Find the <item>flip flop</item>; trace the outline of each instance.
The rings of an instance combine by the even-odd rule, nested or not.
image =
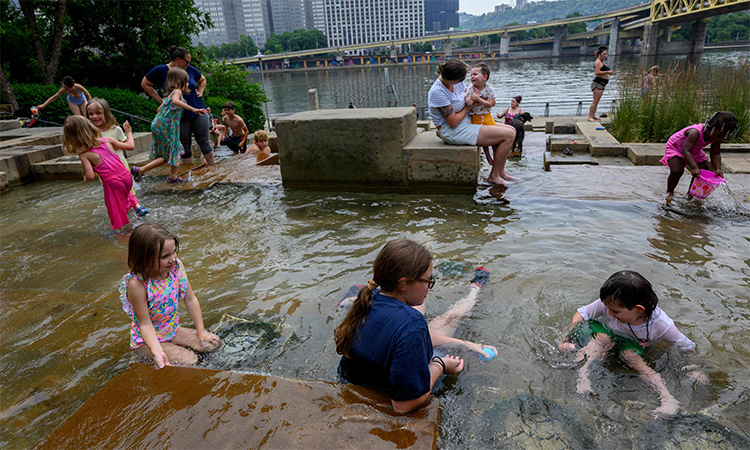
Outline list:
[[[141,206],[136,209],[136,213],[139,217],[143,217],[149,214],[149,210],[146,208],[142,206]]]
[[[571,156],[574,154],[574,151],[566,147],[562,152],[564,155]]]
[[[490,274],[489,270],[481,266],[475,269],[473,278],[471,281],[471,283],[481,288],[485,286],[489,281]]]

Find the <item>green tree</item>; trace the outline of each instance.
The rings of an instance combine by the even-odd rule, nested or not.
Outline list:
[[[213,45],[207,48],[200,44],[199,45],[211,59],[216,60],[232,59],[250,56],[254,56],[258,52],[258,48],[251,36],[240,35],[239,39],[232,43],[224,43],[220,46]]]
[[[265,119],[262,108],[262,102],[269,101],[265,93],[259,84],[247,81],[248,74],[244,66],[228,64],[221,62],[208,61],[203,66],[204,73],[207,79],[207,88],[205,94],[208,103],[212,105],[211,98],[220,98],[222,102],[227,99],[238,105],[238,114],[241,110],[249,128],[257,128],[261,127]]]
[[[298,29],[291,32],[285,32],[281,34],[271,34],[265,43],[264,54],[270,54],[321,48],[326,47],[327,43],[325,35],[319,30],[312,30]]]
[[[567,34],[573,34],[582,33],[586,31],[586,22],[579,22],[577,23],[569,24],[567,27]],[[576,11],[576,12],[567,15],[566,18],[570,18],[579,17],[583,15]]]

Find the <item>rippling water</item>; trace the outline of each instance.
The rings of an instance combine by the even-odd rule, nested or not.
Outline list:
[[[601,283],[614,271],[627,268],[641,272],[654,284],[661,305],[699,349],[698,362],[712,378],[707,386],[693,386],[679,370],[684,356],[661,345],[649,349],[646,358],[662,375],[684,410],[748,436],[750,397],[750,212],[750,175],[726,175],[738,204],[724,199],[697,205],[679,198],[670,208],[662,203],[668,169],[661,167],[568,167],[542,172],[542,135],[528,132],[525,159],[509,163],[509,172],[523,179],[505,192],[479,188],[474,196],[450,195],[434,196],[381,193],[314,192],[285,189],[276,182],[259,185],[217,185],[195,192],[159,191],[150,177],[137,187],[138,198],[152,211],[147,220],[162,224],[181,238],[181,256],[202,305],[205,324],[216,327],[224,314],[276,325],[281,335],[244,370],[309,380],[335,381],[337,360],[331,332],[344,315],[335,306],[350,285],[367,281],[374,257],[387,240],[403,236],[425,244],[437,263],[452,262],[427,299],[428,319],[440,314],[467,292],[472,267],[482,264],[491,271],[491,282],[481,293],[472,317],[459,328],[457,336],[498,346],[500,356],[484,364],[473,354],[463,353],[468,365],[461,375],[442,380],[436,390],[442,404],[440,448],[512,446],[529,449],[531,440],[556,430],[562,446],[593,442],[600,447],[639,448],[645,435],[669,434],[663,423],[653,421],[650,412],[658,406],[656,397],[634,373],[613,360],[594,376],[598,396],[584,398],[575,394],[576,366],[555,349],[555,342],[579,305],[595,300]],[[127,237],[111,235],[99,185],[73,182],[42,182],[14,188],[0,198],[0,321],[1,372],[0,447],[23,448],[33,445],[127,365],[129,319],[120,307],[116,287],[126,270]],[[228,368],[218,359],[206,367]],[[677,190],[687,190],[686,179]]]
[[[494,109],[499,112],[509,105],[511,96],[523,95],[522,107],[536,117],[544,115],[546,102],[550,102],[550,115],[569,115],[577,113],[577,102],[582,101],[585,115],[591,100],[590,84],[593,77],[594,55],[588,57],[574,57],[503,61],[488,61],[491,71],[489,82],[496,91],[497,105]],[[350,102],[359,107],[389,107],[389,99],[385,87],[385,72],[383,67],[356,67],[352,68],[303,72],[265,72],[265,80],[269,97],[268,109],[271,116],[308,110],[308,88],[318,88],[320,108],[347,108]],[[398,95],[398,105],[426,107],[428,90],[436,79],[436,65],[389,67],[390,79]],[[639,60],[637,55],[608,57],[607,63],[615,72],[600,102],[600,112],[609,111],[612,99],[617,98],[617,89],[620,81],[619,74],[638,67]],[[705,52],[702,60],[703,64],[709,66],[748,57],[747,50],[714,50]],[[667,56],[655,61],[663,67],[678,61],[684,61],[686,56]],[[260,82],[259,74],[251,74],[250,79],[255,82]]]

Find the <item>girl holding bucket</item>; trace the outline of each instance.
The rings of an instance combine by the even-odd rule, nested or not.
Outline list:
[[[687,164],[693,178],[701,176],[701,169],[709,170],[706,156],[703,148],[710,144],[711,163],[716,176],[723,178],[721,167],[720,145],[723,141],[732,139],[738,128],[738,121],[732,112],[716,112],[703,124],[695,124],[684,128],[671,136],[665,146],[665,156],[659,161],[670,168],[670,172],[667,182],[667,201],[671,199]]]

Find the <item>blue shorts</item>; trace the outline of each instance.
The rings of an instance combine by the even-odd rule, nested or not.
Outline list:
[[[454,128],[451,127],[445,122],[438,131],[438,136],[446,143],[450,145],[477,145],[478,136],[481,125],[471,123],[471,117],[467,114],[461,122]]]

